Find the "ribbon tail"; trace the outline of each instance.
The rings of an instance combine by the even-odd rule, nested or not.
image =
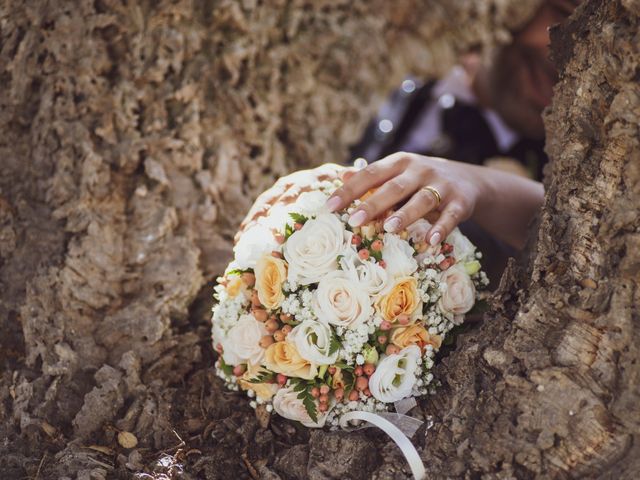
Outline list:
[[[385,432],[396,444],[400,449],[405,457],[409,465],[415,480],[421,480],[425,478],[426,472],[424,465],[416,449],[409,439],[401,430],[388,420],[376,414],[362,411],[352,411],[342,415],[340,419],[340,425],[344,428],[348,428],[348,422],[354,420],[362,420],[371,423]]]

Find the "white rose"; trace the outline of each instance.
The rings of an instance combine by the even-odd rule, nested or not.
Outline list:
[[[292,204],[277,204],[269,208],[267,215],[263,216],[258,219],[258,223],[270,229],[282,231],[286,223],[292,225],[294,223],[289,214],[295,211],[295,206]]]
[[[264,356],[264,350],[259,344],[262,337],[268,334],[264,324],[258,321],[251,314],[246,314],[241,316],[239,320],[228,332],[226,336],[221,342],[223,349],[223,358],[226,364],[231,365],[236,365],[244,363],[248,363],[255,366],[260,364]]]
[[[289,267],[288,272],[288,280],[294,283],[305,285],[318,282],[325,274],[337,270],[337,257],[350,245],[352,234],[345,229],[343,224],[334,214],[324,213],[319,215],[314,219],[308,220],[300,230],[293,233],[288,239],[283,248],[283,253]]]
[[[423,219],[419,219],[407,227],[408,237],[410,239],[415,243],[424,242],[426,241],[426,236],[428,232],[432,226],[427,220]]]
[[[344,272],[336,271],[328,274],[322,278],[314,295],[314,309],[319,321],[333,325],[351,329],[356,328],[372,316],[374,312],[369,295],[364,289]]]
[[[295,200],[295,209],[294,211],[308,217],[317,215],[321,213],[328,213],[325,207],[326,202],[329,196],[321,191],[315,190],[313,191],[304,192]]]
[[[313,421],[307,412],[301,400],[297,398],[298,394],[290,388],[282,388],[277,391],[272,401],[274,410],[281,416],[288,419],[301,422],[305,426],[309,428],[321,428],[324,426],[328,412],[317,412],[317,422]]]
[[[391,403],[398,401],[411,395],[413,387],[416,381],[416,371],[421,354],[420,348],[414,344],[405,348],[396,354],[389,355],[382,359],[376,367],[376,369],[369,379],[369,388],[374,398],[382,402]]]
[[[452,254],[458,262],[463,262],[475,260],[475,254],[476,248],[472,242],[464,235],[461,232],[458,228],[455,228],[446,239],[446,242],[453,246],[453,250]]]
[[[272,251],[278,249],[278,244],[271,230],[260,224],[256,224],[241,234],[239,239],[233,249],[235,257],[232,267],[241,269],[254,268],[258,259],[264,254]]]
[[[346,274],[372,297],[377,296],[389,286],[389,277],[386,270],[378,264],[371,261],[362,261],[353,249],[348,249],[340,261],[341,268]]]
[[[467,313],[474,306],[476,293],[474,285],[470,277],[466,272],[464,266],[457,264],[441,273],[440,282],[445,287],[439,302],[440,308],[444,311],[459,315]]]
[[[288,341],[294,343],[300,356],[304,359],[312,363],[320,365],[327,365],[332,364],[337,360],[338,352],[337,350],[330,355],[330,349],[332,334],[330,327],[322,323],[312,320],[306,320],[292,329],[287,338]]]
[[[385,233],[383,240],[384,244],[382,252],[382,257],[386,265],[386,271],[390,278],[404,277],[409,276],[416,271],[418,265],[412,254],[416,253],[407,241],[402,239],[396,234]]]

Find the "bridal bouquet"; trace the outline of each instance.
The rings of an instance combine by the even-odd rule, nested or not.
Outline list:
[[[219,355],[215,370],[230,389],[247,391],[252,408],[264,403],[266,409],[310,427],[338,426],[341,415],[351,411],[379,412],[388,410],[400,399],[427,394],[432,388],[434,357],[449,331],[461,322],[476,300],[476,289],[488,283],[478,260],[481,256],[470,241],[456,229],[444,242],[432,248],[424,239],[431,224],[421,219],[398,234],[385,233],[382,218],[357,228],[351,228],[346,221],[360,201],[340,212],[330,213],[323,205],[340,183],[339,179],[327,179],[310,184],[287,202],[272,205],[239,235],[234,250],[235,257],[215,288],[216,305],[213,310],[213,344]]]

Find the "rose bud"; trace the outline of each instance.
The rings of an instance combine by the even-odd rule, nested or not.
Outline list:
[[[355,383],[357,390],[361,391],[365,390],[368,386],[368,378],[363,376],[356,378],[356,383]]]
[[[233,374],[237,377],[239,377],[243,375],[244,374],[246,370],[246,366],[242,364],[240,364],[233,367]]]
[[[259,299],[257,290],[253,290],[251,294],[251,302],[253,307],[260,307],[261,305],[261,303]]]
[[[357,390],[352,390],[349,395],[349,397],[348,397],[350,401],[356,401],[359,399],[359,395]]]
[[[320,395],[320,389],[317,387],[313,387],[310,392],[311,394],[314,398],[318,398]]]
[[[253,308],[251,313],[255,318],[257,320],[260,322],[265,322],[268,318],[268,313],[263,309],[257,308]]]
[[[293,328],[292,326],[287,324],[288,325],[284,325],[281,329],[282,333],[286,336],[287,335],[291,332]]]
[[[366,260],[369,258],[370,254],[368,250],[364,248],[358,251],[358,255],[360,259],[365,260]]]
[[[400,314],[396,319],[400,325],[406,325],[409,323],[410,319],[408,315],[406,314]]]
[[[283,257],[282,253],[277,251],[272,251],[271,254],[274,257],[280,259],[284,258]]]
[[[273,333],[273,337],[277,343],[278,342],[284,341],[286,336],[285,335],[282,330],[277,330]]]
[[[373,241],[371,245],[371,249],[374,251],[378,252],[382,250],[383,246],[383,242],[381,240],[377,239],[378,240]]]
[[[363,370],[362,366],[356,366],[354,370],[354,374],[359,377],[363,375]]]
[[[362,243],[362,239],[360,235],[353,235],[351,241],[352,245],[358,246]]]
[[[446,270],[455,264],[456,260],[453,256],[448,256],[450,257],[447,257],[438,264],[439,268],[443,270]]]
[[[337,368],[334,366],[329,366],[328,369],[328,371],[330,375],[334,375],[337,371]]]
[[[337,401],[341,401],[344,397],[344,390],[343,388],[339,388],[334,391],[334,396],[336,400]]]
[[[383,335],[380,335],[377,340],[378,340],[378,344],[379,343],[382,345],[386,344],[388,339],[387,336]]]
[[[320,386],[320,393],[324,395],[328,394],[330,390],[329,386],[325,384],[324,384]]]
[[[379,266],[383,268],[386,268],[386,262],[384,260],[380,260],[378,263]]]
[[[363,370],[365,374],[365,375],[370,376],[374,373],[375,369],[375,366],[372,364],[368,363],[364,365]]]
[[[326,394],[322,394],[319,396],[319,400],[320,404],[327,404],[329,401],[329,396]]]
[[[381,331],[387,331],[391,329],[392,327],[392,323],[386,320],[385,320],[383,321],[382,321],[379,327]]]
[[[328,404],[326,403],[320,403],[317,408],[321,412],[326,412],[328,409]]]
[[[274,339],[273,337],[269,335],[265,335],[260,339],[259,344],[261,348],[267,348],[272,344],[274,343]]]
[[[401,350],[395,345],[388,345],[385,353],[388,355],[396,354]]]
[[[273,334],[276,330],[278,330],[279,325],[277,321],[273,319],[269,319],[265,324],[265,326],[268,332]]]
[[[276,377],[277,382],[280,386],[284,386],[286,384],[287,380],[287,376],[283,374],[279,373],[278,373]]]
[[[276,241],[280,244],[284,243],[285,239],[284,235],[280,234],[275,234],[277,235],[274,235]]]

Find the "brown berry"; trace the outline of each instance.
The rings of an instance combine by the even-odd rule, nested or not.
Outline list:
[[[255,275],[250,272],[246,272],[241,275],[242,282],[249,287],[253,287],[255,284]]]
[[[276,330],[278,330],[279,325],[277,321],[274,319],[269,319],[265,324],[265,326],[268,332],[273,334]]]
[[[233,370],[233,374],[237,377],[238,377],[242,376],[245,372],[246,370],[246,366],[242,364],[234,366]]]
[[[328,404],[326,403],[320,403],[317,408],[321,412],[326,412],[328,409]]]
[[[385,320],[383,321],[382,321],[379,328],[383,331],[387,331],[391,329],[392,327],[392,323],[386,320]]]
[[[360,235],[353,235],[351,241],[352,245],[358,246],[362,243],[362,239]]]
[[[362,366],[356,366],[354,369],[354,374],[359,377],[363,375],[363,370]]]
[[[260,322],[265,322],[268,318],[268,313],[263,309],[257,308],[253,308],[252,310],[252,314],[255,318],[257,320]]]
[[[365,375],[370,376],[374,373],[375,369],[375,365],[371,364],[372,363],[368,363],[364,365],[363,370],[365,374]]]
[[[372,250],[377,252],[381,251],[383,247],[383,242],[379,239],[372,242],[371,247]]]
[[[368,397],[372,396],[371,392],[369,388],[367,388],[362,392]]]
[[[400,314],[396,319],[400,325],[406,325],[409,323],[410,319],[408,315],[406,314]]]
[[[364,376],[363,376],[356,378],[356,383],[355,383],[357,390],[362,391],[364,391],[368,386],[368,378]]]
[[[319,397],[319,402],[322,404],[327,404],[329,400],[329,396],[326,394],[321,394]]]
[[[337,371],[337,368],[334,366],[329,366],[328,369],[327,369],[330,375],[334,375]]]
[[[378,338],[378,343],[380,343],[382,345],[386,344],[388,340],[387,336],[383,335],[380,335]]]
[[[293,327],[291,325],[285,324],[281,329],[282,333],[286,336],[287,335],[292,331]]]
[[[341,401],[344,397],[344,390],[343,388],[339,388],[334,391],[334,396],[337,401]]]
[[[286,313],[281,313],[279,316],[280,320],[284,323],[287,323],[291,321],[293,317],[290,314]]]
[[[303,224],[299,222],[295,222],[297,223],[294,223],[294,229],[298,231],[298,230],[302,229],[303,225]]]
[[[320,393],[324,395],[328,394],[330,390],[329,386],[325,384],[324,384],[320,386]]]
[[[285,340],[286,335],[281,331],[283,330],[277,330],[273,333],[273,337],[276,342],[280,342]]]
[[[348,397],[350,401],[356,401],[359,399],[359,395],[357,390],[352,390],[349,395],[349,397]]]
[[[271,254],[274,257],[280,259],[284,258],[283,257],[282,253],[281,253],[277,251],[272,251]]]
[[[370,254],[368,249],[363,248],[358,251],[358,255],[360,259],[365,260],[366,260],[369,258]]]
[[[257,290],[253,290],[251,294],[251,302],[253,307],[260,307],[261,305]]]
[[[438,265],[441,270],[446,270],[456,263],[456,259],[452,256],[448,256],[450,257],[447,257],[443,260]]]
[[[378,263],[379,266],[383,268],[386,268],[386,262],[384,260],[380,260]]]
[[[397,346],[392,344],[393,345],[388,345],[385,352],[388,355],[397,354],[400,350]]]
[[[260,340],[259,344],[261,348],[267,348],[272,344],[274,343],[274,339],[273,337],[269,335],[264,335]]]
[[[318,398],[320,395],[320,389],[317,387],[313,387],[310,392],[311,394],[314,398]]]
[[[276,377],[277,382],[280,386],[284,386],[286,384],[287,380],[287,376],[283,375],[285,374],[278,373]]]

